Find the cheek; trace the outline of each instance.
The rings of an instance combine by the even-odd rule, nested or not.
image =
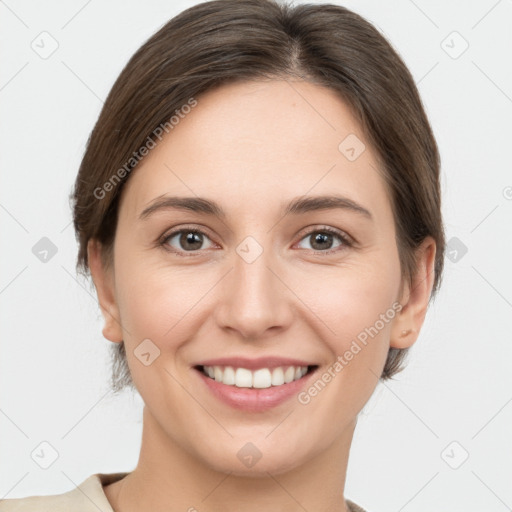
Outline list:
[[[378,329],[388,332],[396,311],[392,307],[397,297],[400,281],[399,264],[390,256],[380,251],[372,256],[360,261],[354,260],[338,267],[329,267],[322,270],[320,279],[318,272],[304,273],[299,278],[295,278],[297,293],[312,313],[317,316],[323,325],[322,331],[339,353],[357,335],[378,322]],[[385,326],[378,320],[387,313]]]
[[[330,291],[323,294],[317,293],[317,314],[329,328],[322,327],[322,342],[331,354],[330,362],[318,373],[317,378],[298,398],[299,402],[309,408],[312,415],[320,418],[329,417],[332,421],[332,435],[336,435],[337,429],[359,413],[374,391],[386,360],[392,323],[396,315],[396,307],[393,309],[393,287],[388,283],[381,283],[381,287],[376,287],[372,279],[360,279],[355,280],[349,279],[340,280],[340,286],[329,287]],[[326,426],[312,422],[311,430],[318,429],[317,435],[321,436]]]
[[[154,408],[165,410],[169,409],[168,399],[171,404],[181,403],[183,399],[180,389],[176,384],[175,377],[181,382],[186,366],[182,364],[180,347],[188,342],[197,331],[197,314],[200,310],[200,301],[209,288],[196,277],[169,269],[155,268],[126,260],[116,270],[119,309],[122,323],[125,330],[124,340],[128,365],[136,387],[146,402],[153,404]],[[154,392],[165,388],[165,392]]]
[[[125,342],[133,347],[145,339],[150,339],[163,351],[175,350],[178,345],[186,341],[193,333],[193,328],[203,305],[207,303],[208,292],[214,287],[219,278],[207,269],[201,272],[192,265],[188,267],[164,266],[160,263],[155,264],[146,261],[140,256],[124,258],[116,268],[116,287],[118,294],[117,300],[123,325],[127,332]]]
[[[391,246],[388,252],[380,251],[362,261],[340,268],[330,269],[323,280],[319,281],[312,275],[301,281],[301,297],[314,313],[321,333],[321,338],[331,354],[332,361],[325,379],[334,384],[328,386],[332,395],[332,403],[342,403],[348,409],[354,408],[354,414],[369,397],[373,391],[385,363],[389,347],[391,328],[400,305],[396,302],[400,281],[400,271],[398,257]]]

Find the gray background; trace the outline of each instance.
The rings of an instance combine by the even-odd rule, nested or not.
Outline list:
[[[512,384],[511,359],[512,277],[511,265],[512,176],[510,160],[512,105],[512,1],[339,1],[374,23],[401,54],[416,80],[442,153],[443,212],[449,244],[443,286],[410,357],[407,369],[392,382],[381,384],[361,414],[351,453],[345,495],[373,512],[450,510],[467,512],[512,510]],[[68,199],[86,141],[111,86],[131,54],[168,19],[196,1],[32,1],[0,0],[0,49],[1,161],[0,220],[2,247],[0,254],[1,404],[0,498],[66,492],[95,472],[129,471],[137,464],[141,431],[141,398],[137,395],[110,397],[108,343],[101,335],[102,319],[92,287],[74,274],[76,247]],[[40,253],[49,243],[40,239],[47,237],[57,252]],[[52,462],[53,449],[59,457],[45,470],[41,466]]]

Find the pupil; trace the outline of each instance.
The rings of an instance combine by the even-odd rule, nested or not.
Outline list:
[[[197,249],[202,245],[202,241],[199,234],[191,232],[187,232],[182,235],[180,242],[184,248],[188,250]],[[192,247],[189,246],[192,245]]]
[[[318,242],[331,242],[328,247],[329,249],[332,245],[332,235],[323,233],[319,233],[314,236],[314,241],[313,248],[316,248],[315,245]],[[319,249],[325,248],[325,245],[320,245]]]

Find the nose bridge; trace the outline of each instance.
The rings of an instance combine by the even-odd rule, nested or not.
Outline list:
[[[261,301],[270,299],[272,295],[271,291],[274,286],[273,282],[275,278],[269,267],[271,268],[275,259],[269,243],[266,244],[265,249],[252,237],[247,237],[236,249],[237,254],[234,259],[234,267],[233,277],[236,284],[235,288],[241,295],[240,299]]]

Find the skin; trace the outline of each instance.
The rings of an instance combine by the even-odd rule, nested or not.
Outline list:
[[[101,246],[92,240],[89,245],[90,268],[105,320],[103,335],[112,342],[124,341],[133,381],[144,401],[142,446],[137,468],[122,480],[104,487],[106,495],[116,512],[145,511],[276,511],[348,511],[343,494],[349,451],[359,412],[373,393],[390,347],[405,348],[415,343],[425,317],[434,277],[435,242],[428,237],[418,250],[418,274],[401,290],[401,276],[390,200],[378,169],[378,160],[346,104],[333,91],[308,82],[277,80],[224,85],[197,98],[199,104],[151,151],[129,179],[121,200],[112,267],[103,268],[100,257]],[[267,355],[296,357],[320,364],[320,376],[366,327],[372,326],[397,300],[403,309],[306,405],[295,398],[260,414],[240,411],[221,402],[206,389],[192,365],[207,358],[241,355],[252,358]],[[334,209],[282,216],[282,205],[297,197],[340,193],[370,210],[373,220],[348,210]],[[217,201],[227,213],[223,220],[205,214],[168,209],[139,220],[139,214],[156,198],[164,194],[203,197]],[[168,251],[157,244],[161,236],[182,226],[199,228],[205,233],[191,257],[177,236],[167,242]],[[329,226],[357,240],[351,248],[334,236],[331,246],[314,246],[314,234],[324,226]],[[356,134],[367,148],[355,161],[349,161],[337,147],[348,134]],[[143,339],[151,339],[161,353],[149,366],[142,365],[133,352]],[[250,235],[263,247],[262,255],[249,265],[235,250]],[[261,459],[250,468],[241,463],[236,454],[249,441],[262,453]]]

